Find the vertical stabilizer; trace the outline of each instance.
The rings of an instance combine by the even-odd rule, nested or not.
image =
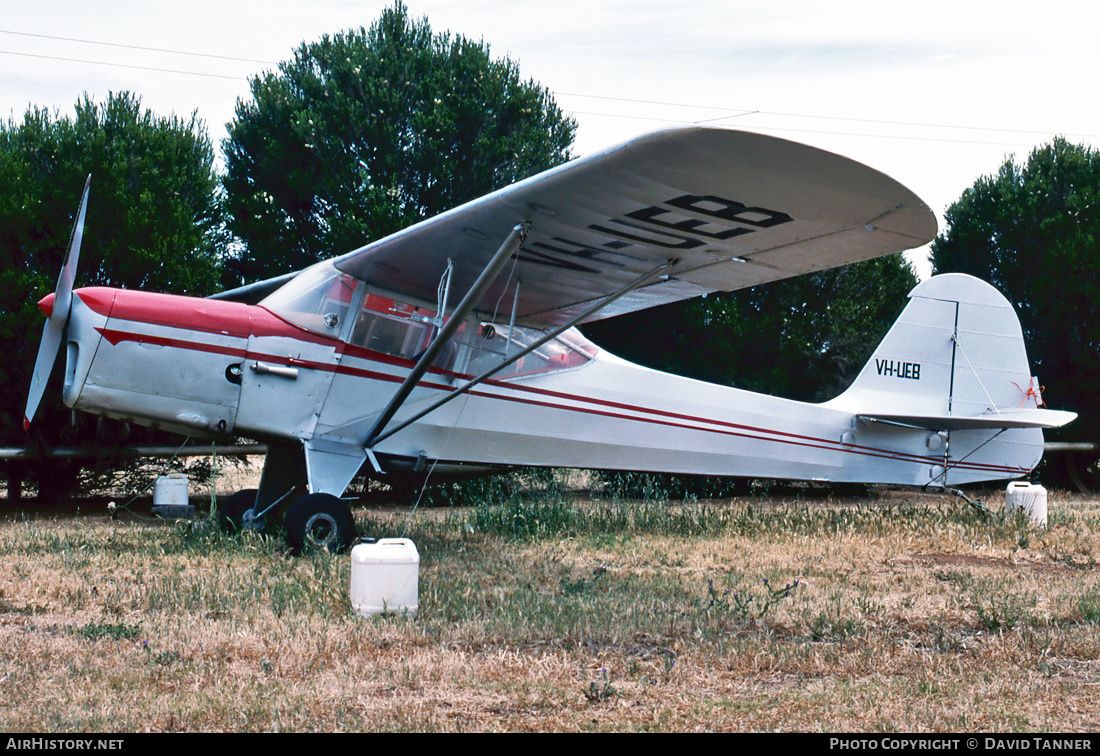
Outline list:
[[[873,418],[886,418],[950,430],[967,427],[1054,427],[1073,420],[1073,413],[1042,411],[1038,383],[1030,373],[1020,322],[1008,300],[991,285],[966,274],[953,273],[933,277],[915,287],[909,294],[910,301],[850,388],[827,405]]]

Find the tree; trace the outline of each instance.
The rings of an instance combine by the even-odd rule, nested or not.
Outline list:
[[[980,177],[946,212],[947,228],[932,244],[932,264],[936,273],[957,271],[972,274],[993,284],[1012,302],[1019,315],[1032,368],[1047,388],[1043,399],[1052,406],[1077,411],[1080,419],[1057,433],[1057,438],[1096,441],[1095,421],[1100,415],[1100,395],[1096,390],[1100,376],[1100,314],[1097,310],[1100,287],[1100,152],[1059,138],[1033,151],[1023,166],[1010,157],[994,176]]]
[[[230,267],[231,283],[238,284],[281,274],[350,250],[568,159],[576,123],[562,115],[548,91],[531,81],[521,82],[518,66],[508,59],[492,60],[486,44],[432,32],[426,18],[414,22],[401,2],[383,12],[376,24],[300,46],[291,60],[251,80],[252,101],[239,103],[224,146],[230,228],[243,244]]]
[[[591,324],[583,329],[593,340],[619,356],[656,368],[712,382],[805,401],[821,401],[835,396],[850,384],[907,302],[906,295],[916,283],[915,272],[902,255],[894,255],[746,289],[673,304]]]
[[[9,445],[73,443],[77,432],[70,426],[71,414],[60,405],[60,391],[48,391],[30,439],[22,431],[22,416],[43,322],[35,303],[55,288],[86,176],[93,175],[77,284],[104,285],[203,295],[216,288],[223,233],[216,193],[218,189],[212,144],[198,118],[159,117],[141,107],[140,99],[129,93],[116,93],[99,105],[86,96],[76,103],[75,118],[63,117],[39,108],[29,108],[22,122],[0,124],[0,299],[0,347],[6,358],[0,367],[0,444]]]

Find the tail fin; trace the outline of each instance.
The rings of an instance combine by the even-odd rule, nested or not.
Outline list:
[[[1074,413],[1044,409],[1037,380],[1031,376],[1019,320],[1007,299],[991,285],[965,274],[953,273],[933,277],[917,285],[908,295],[911,300],[849,389],[827,405],[852,412],[868,419],[907,424],[934,430],[955,430],[969,428],[1046,428],[1062,426],[1077,417]]]

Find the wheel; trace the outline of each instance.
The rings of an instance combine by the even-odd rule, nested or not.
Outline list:
[[[256,532],[263,532],[266,527],[266,521],[264,517],[255,517],[255,510],[258,492],[254,489],[247,489],[231,494],[219,508],[218,517],[220,523],[229,532],[238,532],[249,530]]]
[[[337,497],[329,494],[318,493],[305,495],[292,504],[285,515],[284,524],[288,543],[296,553],[306,548],[323,548],[335,553],[347,550],[355,539],[355,530],[354,519],[348,506]]]

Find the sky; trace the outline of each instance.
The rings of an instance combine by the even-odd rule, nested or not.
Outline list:
[[[1060,135],[1076,143],[1100,146],[1100,99],[1097,94],[1100,48],[1092,38],[1100,24],[1100,4],[1090,1],[866,0],[664,0],[405,0],[413,17],[427,17],[433,29],[485,41],[494,57],[508,57],[519,64],[522,75],[547,87],[579,124],[573,154],[582,157],[656,129],[702,123],[755,131],[807,143],[861,161],[892,176],[921,196],[943,222],[943,211],[980,176],[994,174],[1011,155],[1024,162],[1031,150]],[[196,0],[168,3],[154,1],[0,0],[0,118],[20,122],[29,105],[68,113],[85,93],[100,102],[112,91],[134,91],[155,114],[199,115],[217,146],[239,99],[249,99],[248,77],[275,67],[303,42],[371,24],[393,0]],[[922,277],[928,274],[925,249],[910,255]]]

